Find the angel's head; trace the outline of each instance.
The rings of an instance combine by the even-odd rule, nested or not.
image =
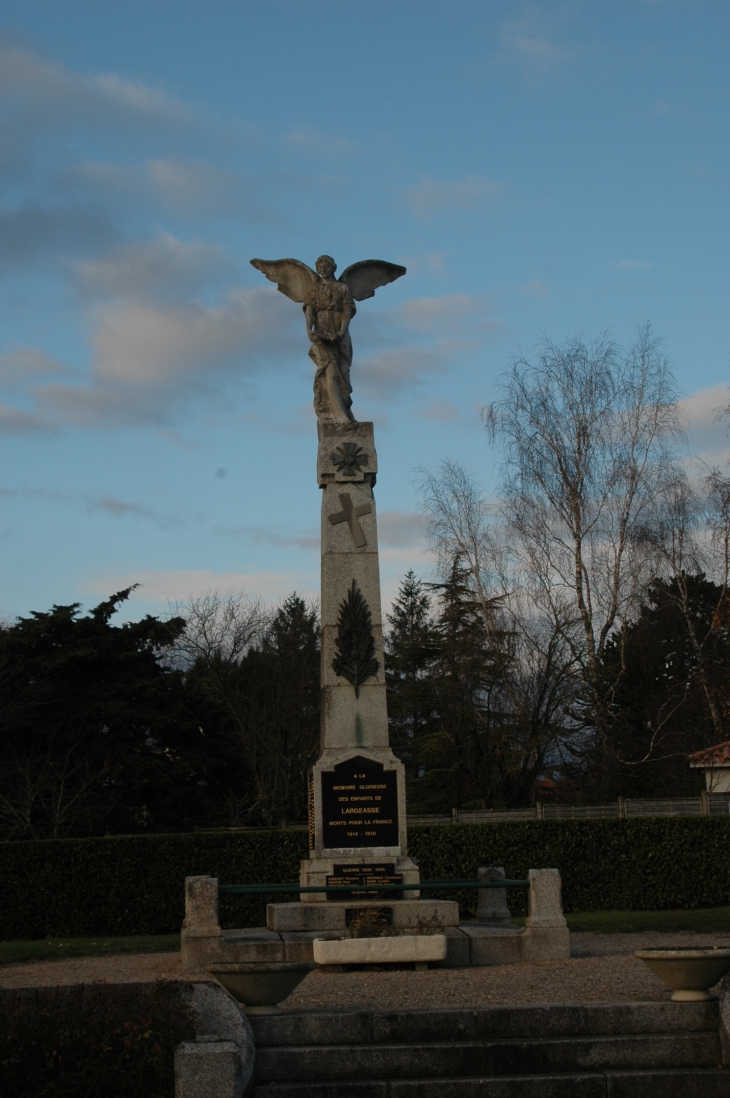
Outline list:
[[[327,255],[322,255],[317,260],[315,266],[319,275],[325,278],[332,278],[337,268],[337,265],[332,257]]]

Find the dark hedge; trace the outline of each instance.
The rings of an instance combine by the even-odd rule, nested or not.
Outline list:
[[[0,844],[0,939],[10,940],[62,936],[78,937],[176,933],[184,917],[184,877],[191,875],[216,875],[221,883],[285,882],[298,880],[300,858],[307,857],[307,832],[280,830],[269,832],[119,836],[94,839],[47,840]],[[264,925],[267,897],[221,897],[221,923],[226,927]]]
[[[565,912],[612,910],[653,910],[723,906],[730,903],[730,817],[693,817],[530,821],[412,828],[409,832],[409,851],[419,865],[422,879],[474,877],[477,866],[504,865],[508,878],[525,879],[529,868],[556,867],[561,871]],[[525,892],[508,891],[508,902],[514,914],[525,914]],[[458,894],[462,911],[474,911],[475,892]]]
[[[174,1098],[174,1050],[182,1040],[195,1040],[193,1011],[182,996],[178,984],[159,981],[154,984],[56,987],[0,992],[0,1071],[3,1098],[159,1098]]]
[[[174,933],[180,928],[184,914],[183,877],[198,874],[217,876],[221,883],[255,883],[297,881],[300,859],[307,857],[307,834],[302,831],[277,830],[269,832],[199,833],[0,843],[0,939],[23,939],[56,936],[84,937]],[[692,817],[591,820],[563,820],[414,827],[409,830],[410,852],[418,864],[423,879],[474,878],[479,865],[503,865],[509,877],[524,878],[529,868],[556,867],[561,871],[565,911],[634,910],[720,906],[730,904],[730,817]],[[292,896],[221,897],[221,922],[224,927],[264,926],[266,901],[296,899]],[[508,893],[514,913],[524,912],[524,892]],[[464,911],[474,910],[476,893],[463,893],[458,897]]]

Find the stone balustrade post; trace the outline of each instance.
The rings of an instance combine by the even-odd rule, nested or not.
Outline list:
[[[513,927],[511,916],[507,903],[507,894],[506,889],[492,888],[486,888],[478,891],[478,904],[475,918],[477,922],[499,927]],[[482,867],[477,870],[477,879],[484,882],[505,879],[506,874],[503,867]]]
[[[561,880],[558,869],[530,869],[528,873],[529,888],[528,899],[528,914],[525,926],[532,928],[565,928],[567,924],[562,911]]]
[[[182,928],[184,937],[208,937],[220,935],[218,912],[218,878],[204,876],[185,877],[185,917]]]
[[[529,888],[528,899],[528,913],[524,935],[523,961],[535,961],[570,958],[570,944],[569,931],[562,911],[561,880],[558,869],[530,869],[528,873]]]
[[[218,878],[204,876],[185,877],[185,914],[181,934],[181,946],[183,971],[187,977],[206,972],[208,965],[221,960],[223,941],[218,914]]]

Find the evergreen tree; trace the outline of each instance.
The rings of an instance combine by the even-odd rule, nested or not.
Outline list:
[[[268,826],[306,818],[306,773],[317,754],[319,738],[319,626],[317,614],[294,593],[281,604],[260,644],[250,647],[244,654],[228,659],[218,651],[209,659],[198,658],[188,677],[189,698],[205,738],[208,758],[216,757],[211,769],[211,812],[216,819]]]
[[[410,569],[401,583],[390,613],[386,615],[388,626],[385,641],[385,655],[390,741],[394,751],[404,763],[409,784],[418,776],[420,763],[419,755],[423,739],[429,729],[433,714],[433,691],[432,674],[437,645],[433,623],[430,616],[430,598],[421,582]]]
[[[727,683],[730,679],[730,656],[728,623],[725,619],[725,589],[700,575],[681,574],[670,580],[655,580],[637,619],[614,633],[606,647],[600,668],[607,684],[613,684],[605,739],[593,745],[583,764],[582,782],[586,799],[614,799],[618,794],[631,797],[690,796],[702,786],[702,774],[687,767],[687,755],[730,736]],[[720,713],[720,733],[712,709]]]
[[[491,806],[492,800],[502,796],[495,752],[506,718],[497,705],[506,653],[494,647],[494,638],[505,639],[502,632],[486,629],[481,604],[472,591],[469,571],[457,556],[445,583],[429,585],[438,593],[439,615],[431,634],[432,652],[428,670],[429,712],[418,743],[418,772],[411,784],[412,806],[423,812],[441,812],[468,805],[475,807]]]
[[[49,612],[35,612],[0,632],[0,834],[8,838],[53,838],[155,828],[190,826],[199,806],[200,782],[205,776],[195,729],[186,718],[181,674],[165,666],[161,660],[186,625],[179,617],[167,622],[148,616],[139,622],[116,626],[110,620],[131,592],[131,587],[102,602],[86,616],[79,615],[80,605],[54,606]]]

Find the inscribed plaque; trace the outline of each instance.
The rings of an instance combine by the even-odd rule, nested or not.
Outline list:
[[[397,777],[396,771],[386,771],[384,765],[357,755],[336,765],[333,771],[322,771],[321,777],[323,840],[325,848],[393,847],[399,844]]]
[[[402,892],[381,893],[379,886],[401,884],[403,875],[395,873],[395,863],[382,863],[339,865],[333,865],[333,874],[326,877],[327,887],[363,885],[363,890],[349,894],[351,899],[378,898],[385,898],[393,900],[402,898]],[[341,894],[333,893],[330,898],[337,899],[341,898]]]

